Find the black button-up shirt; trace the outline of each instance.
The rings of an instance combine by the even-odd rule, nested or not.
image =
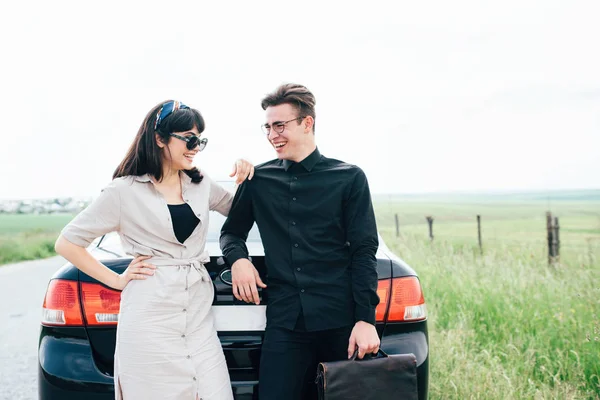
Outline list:
[[[244,240],[256,220],[265,251],[268,292],[267,325],[294,329],[299,316],[303,317],[306,330],[311,331],[337,328],[351,325],[360,320],[375,324],[375,309],[378,303],[376,257],[378,242],[377,229],[367,180],[363,171],[356,166],[322,156],[317,149],[300,163],[287,160],[273,160],[256,167],[253,179],[242,184],[237,190],[229,216],[222,229],[220,242],[223,253],[230,266],[239,259],[249,257]]]

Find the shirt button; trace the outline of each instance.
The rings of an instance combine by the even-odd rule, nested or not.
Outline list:
[[[301,271],[301,268],[297,268],[297,271]]]
[[[185,334],[183,334],[182,333],[181,338],[185,338]]]
[[[188,291],[188,289],[189,288],[185,287],[185,291]]]
[[[290,223],[295,226],[297,224],[295,223],[297,222],[293,221]]]
[[[301,289],[301,293],[304,293],[306,291],[303,289]]]
[[[187,359],[190,359],[192,357],[189,355],[187,355]]]
[[[296,247],[300,246],[296,243],[295,245],[294,243],[294,247],[298,248]]]
[[[196,381],[198,379],[195,377],[193,377],[193,380]]]
[[[297,177],[293,177],[293,180],[297,180],[298,178]]]
[[[293,197],[293,201],[296,201],[296,197]]]
[[[185,312],[188,310],[184,309],[181,311]]]

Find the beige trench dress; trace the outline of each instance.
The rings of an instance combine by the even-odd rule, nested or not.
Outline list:
[[[124,251],[134,257],[146,254],[153,257],[148,261],[157,266],[155,274],[147,279],[130,281],[122,292],[115,357],[115,396],[119,400],[146,399],[174,400],[215,399],[233,399],[228,372],[223,352],[214,325],[211,309],[214,293],[213,284],[203,264],[210,260],[205,248],[210,209],[225,215],[229,213],[233,195],[206,176],[199,184],[194,184],[186,174],[181,173],[183,199],[193,210],[200,222],[189,238],[182,244],[176,238],[167,204],[148,176],[118,178],[105,188],[97,199],[62,230],[62,234],[68,241],[86,248],[95,238],[112,231],[119,232]]]

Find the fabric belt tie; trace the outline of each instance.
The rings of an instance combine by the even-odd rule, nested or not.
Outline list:
[[[199,281],[212,282],[212,280],[204,264],[210,262],[210,258],[206,252],[195,258],[182,259],[163,257],[153,257],[147,260],[150,263],[158,267],[161,266],[169,267],[182,266],[189,266],[188,277],[188,287]]]

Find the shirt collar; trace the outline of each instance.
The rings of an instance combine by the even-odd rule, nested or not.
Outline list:
[[[321,154],[317,147],[311,154],[297,164],[301,165],[309,172],[311,172],[315,165],[319,162],[321,158]],[[285,159],[283,162],[283,166],[286,171],[288,171],[290,167],[296,163],[293,161]]]
[[[149,174],[148,173],[141,175],[134,178],[136,181],[145,183],[148,182],[152,182],[152,181]],[[180,177],[184,186],[189,185],[187,184],[191,183],[191,179],[184,171],[180,172]]]
[[[144,175],[136,176],[135,175],[134,179],[139,182],[150,182],[151,180],[149,175],[147,174],[142,174]]]

